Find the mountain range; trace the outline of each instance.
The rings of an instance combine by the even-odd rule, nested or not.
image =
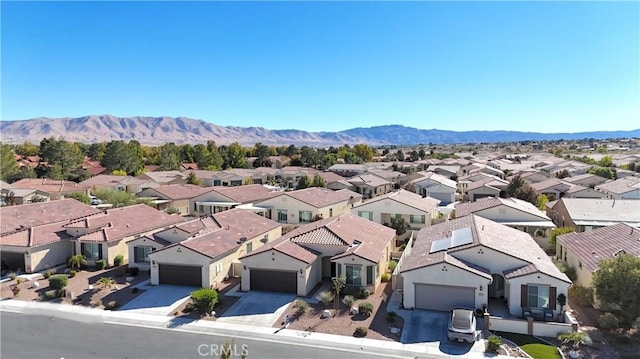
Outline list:
[[[50,137],[63,138],[69,141],[89,143],[117,140],[136,140],[145,145],[158,145],[169,142],[178,144],[189,143],[194,144],[214,140],[218,144],[228,144],[236,141],[243,145],[252,145],[258,142],[269,145],[324,146],[365,143],[371,145],[407,145],[432,143],[440,144],[492,142],[506,142],[532,140],[579,139],[588,138],[599,139],[640,137],[640,129],[628,131],[605,131],[566,133],[548,133],[505,131],[452,131],[432,129],[426,130],[396,125],[378,126],[366,128],[357,128],[336,132],[309,132],[301,130],[271,130],[261,127],[220,126],[204,121],[181,117],[118,117],[110,115],[92,115],[76,118],[39,118],[17,121],[0,121],[0,132],[3,143],[21,143],[27,141],[38,144],[43,138]]]

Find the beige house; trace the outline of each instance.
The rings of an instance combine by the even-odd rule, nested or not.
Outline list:
[[[0,255],[3,268],[8,271],[32,273],[45,270],[65,263],[67,258],[73,254],[72,236],[68,235],[64,226],[73,220],[103,212],[88,205],[73,199],[64,199],[56,201],[44,202],[4,207],[0,208]]]
[[[365,199],[376,197],[390,192],[394,189],[394,185],[392,182],[373,174],[363,174],[345,180],[353,186],[353,191],[362,195],[364,200]]]
[[[151,268],[151,284],[174,284],[208,288],[215,288],[231,276],[241,276],[239,257],[257,250],[281,236],[281,225],[275,222],[250,212],[239,209],[233,209],[190,221],[164,231],[151,238],[129,242],[130,252],[134,254],[132,265],[142,268]]]
[[[558,227],[573,227],[576,232],[583,232],[591,230],[595,228],[608,226],[620,223],[625,223],[637,228],[640,227],[640,201],[634,200],[598,199],[578,198],[563,198],[554,203],[546,212]]]
[[[123,255],[124,263],[128,263],[129,253],[127,246],[129,240],[150,235],[184,221],[182,217],[175,215],[170,215],[143,204],[106,210],[102,213],[80,219],[65,225],[67,234],[74,237],[73,242],[75,243],[74,254],[82,254],[90,265],[101,259],[106,260],[109,265],[113,264],[114,258],[118,255]]]
[[[70,181],[62,180],[55,180],[43,178],[24,178],[11,184],[12,187],[16,189],[28,189],[39,190],[48,193],[51,200],[57,200],[63,198],[70,193],[81,192],[87,194],[89,194],[91,187]]]
[[[80,185],[89,186],[91,187],[92,191],[113,190],[121,191],[135,194],[147,188],[159,185],[152,181],[129,176],[121,176],[100,174],[79,183]]]
[[[438,206],[440,201],[430,197],[423,197],[415,193],[404,190],[400,190],[365,201],[361,204],[351,209],[351,213],[363,218],[385,225],[390,225],[392,218],[403,218],[410,229],[418,230],[431,224],[434,219],[438,218],[439,213]]]
[[[485,174],[484,178],[478,181],[470,183],[466,186],[465,190],[468,200],[472,202],[484,197],[506,197],[506,192],[509,182],[501,179],[497,177],[489,176]]]
[[[192,198],[190,201],[193,215],[208,215],[235,208],[248,209],[263,215],[265,210],[259,207],[253,206],[253,203],[268,199],[278,195],[278,193],[271,190],[260,184],[226,187],[212,187],[212,190]]]
[[[137,197],[145,197],[153,199],[151,203],[156,209],[165,211],[171,209],[175,210],[179,215],[193,215],[196,213],[196,209],[192,204],[192,199],[205,193],[213,191],[213,188],[209,187],[202,187],[194,185],[184,184],[174,184],[176,185],[157,186],[150,188],[148,188],[138,193]]]
[[[419,177],[417,177],[406,184],[404,188],[408,190],[416,193],[422,196],[429,197],[439,200],[442,206],[455,202],[457,186],[456,182],[444,176],[431,172],[418,172]]]
[[[276,196],[265,200],[256,202],[254,206],[266,209],[265,216],[278,222],[286,224],[302,224],[309,223],[316,219],[327,218],[343,214],[349,212],[350,208],[356,204],[358,195],[348,190],[334,191],[328,189],[316,187],[313,187],[300,190],[284,192],[278,192]]]
[[[2,188],[0,191],[1,194],[0,198],[2,206],[9,205],[17,205],[49,201],[50,197],[49,193],[40,190],[34,189],[6,188]]]
[[[188,184],[186,179],[188,174],[186,172],[174,171],[154,171],[152,172],[145,172],[137,176],[137,178],[154,182],[162,186],[178,184]]]
[[[240,257],[243,271],[241,287],[243,291],[255,290],[287,292],[306,297],[321,280],[342,275],[346,276],[346,285],[367,288],[373,292],[379,286],[381,274],[386,271],[391,249],[395,236],[395,231],[388,227],[374,223],[346,212],[345,214],[325,219],[299,227],[266,246],[258,250]]]

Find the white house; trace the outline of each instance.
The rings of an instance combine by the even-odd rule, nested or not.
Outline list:
[[[361,204],[351,209],[351,213],[375,222],[377,223],[389,225],[392,218],[403,218],[411,229],[419,229],[423,227],[431,225],[433,219],[438,218],[439,212],[438,208],[439,200],[429,197],[423,197],[415,193],[404,190],[394,192],[365,201]]]
[[[614,199],[640,199],[640,178],[636,177],[625,177],[620,179],[613,181],[608,182],[595,186],[595,189],[605,194],[607,198]]]
[[[455,196],[457,187],[456,182],[446,177],[433,172],[417,172],[421,177],[411,180],[405,185],[405,189],[409,190],[423,196],[430,197],[440,200],[442,205],[446,205],[455,202]]]

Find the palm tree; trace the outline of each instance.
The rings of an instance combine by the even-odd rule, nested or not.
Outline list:
[[[68,258],[67,263],[68,266],[73,269],[79,269],[88,263],[82,254],[77,254]]]
[[[112,286],[115,282],[112,278],[108,277],[102,277],[96,282],[102,285],[103,287],[108,288]]]

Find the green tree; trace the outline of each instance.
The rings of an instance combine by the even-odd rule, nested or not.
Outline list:
[[[551,230],[551,233],[549,239],[549,248],[555,251],[556,247],[557,239],[558,236],[569,233],[575,232],[575,229],[572,227],[559,227]]]
[[[19,173],[18,164],[15,158],[13,149],[11,145],[0,143],[0,179],[6,181],[13,179]]]
[[[338,310],[339,306],[339,303],[340,293],[345,286],[346,284],[346,277],[342,275],[340,276],[333,277],[331,278],[332,282],[332,286],[335,293],[334,301],[335,305],[335,310]]]
[[[364,162],[371,162],[376,153],[376,151],[371,147],[365,144],[358,144],[353,147],[353,153],[358,157]]]
[[[312,182],[311,181],[309,177],[305,175],[304,175],[300,177],[297,184],[296,189],[303,189],[311,187]]]
[[[206,169],[212,166],[213,162],[213,158],[212,158],[211,154],[206,146],[202,144],[198,144],[194,146],[194,161],[198,166],[199,169]]]
[[[34,156],[38,154],[39,150],[38,146],[27,141],[20,145],[17,145],[15,149],[15,153],[20,155],[23,156]]]
[[[526,184],[525,180],[519,175],[517,175],[512,178],[507,187],[507,195],[511,197],[515,197],[515,194],[517,190]]]
[[[396,230],[396,235],[402,235],[406,233],[407,229],[407,224],[404,218],[402,217],[394,217],[396,216],[392,217],[389,226],[390,227]]]
[[[555,176],[560,179],[566,178],[570,176],[570,174],[568,170],[567,169],[563,169],[563,170],[557,173],[556,174]]]
[[[66,195],[65,194],[65,198],[72,198],[76,200],[86,204],[90,204],[91,201],[89,196],[84,192],[73,192]]]
[[[101,161],[101,165],[105,167],[109,171],[123,171],[127,174],[131,175],[135,175],[139,170],[143,168],[143,161],[142,152],[136,144],[128,144],[120,140],[115,140],[106,144],[104,154]]]
[[[195,147],[190,144],[185,144],[181,146],[180,145],[179,151],[180,149],[180,156],[181,162],[192,163],[196,162],[195,161]]]
[[[422,148],[418,151],[418,155],[421,160],[424,160],[426,158],[426,154],[423,148]]]
[[[228,146],[220,146],[219,150],[223,160],[223,168],[247,168],[248,164],[246,158],[246,151],[238,142],[234,142]]]
[[[636,318],[640,316],[640,257],[630,253],[625,253],[624,250],[614,256],[614,258],[601,260],[599,266],[598,270],[593,273],[593,285],[595,289],[595,293],[599,300],[606,304],[619,306],[621,310],[621,315],[626,323],[632,323]]]
[[[67,141],[63,139],[56,139],[52,137],[43,139],[40,144],[40,154],[39,154],[43,161],[48,162],[51,170],[49,173],[49,178],[68,178],[70,174],[79,168],[84,158],[84,154],[78,145]]]
[[[180,150],[173,142],[169,142],[171,143],[166,143],[160,147],[159,152],[159,169],[163,171],[179,170],[181,165]]]
[[[127,175],[126,171],[122,170],[113,170],[111,173],[112,175],[117,176],[127,176]]]
[[[193,171],[190,171],[186,179],[188,184],[196,185],[200,185],[201,183],[199,179]]]
[[[252,151],[254,156],[258,158],[254,162],[254,167],[271,167],[271,162],[267,160],[271,154],[271,150],[268,146],[259,142],[254,145],[254,147]],[[268,161],[268,166],[267,164]]]
[[[549,201],[547,196],[544,194],[539,194],[537,198],[537,204],[539,210],[544,211],[546,210],[546,206]]]
[[[207,149],[208,149],[211,156],[211,165],[206,167],[205,168],[205,169],[212,170],[218,170],[223,168],[224,160],[221,154],[216,145],[215,141],[211,140],[207,142]]]
[[[602,157],[598,163],[601,167],[612,167],[613,163],[612,156],[610,155],[606,155]]]
[[[103,202],[101,203],[111,204],[115,207],[122,207],[132,205],[137,203],[133,195],[133,194],[127,192],[115,190],[99,190],[93,194]]]
[[[326,181],[318,174],[317,173],[314,177],[312,182],[310,186],[313,187],[326,187],[327,185]]]
[[[399,161],[403,161],[405,160],[405,156],[402,150],[398,150],[396,153],[396,160]]]
[[[192,302],[196,310],[200,313],[206,315],[210,314],[213,310],[219,299],[218,296],[218,292],[214,289],[203,288],[198,290],[191,292],[191,296]]]
[[[605,178],[612,179],[616,179],[616,174],[614,170],[608,167],[595,166],[590,168],[588,172]]]
[[[103,158],[106,152],[107,143],[105,142],[100,142],[98,143],[94,143],[89,146],[87,154],[91,159],[97,161],[101,161]]]

